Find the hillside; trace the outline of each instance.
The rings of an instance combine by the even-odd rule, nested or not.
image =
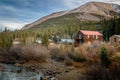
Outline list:
[[[116,4],[112,4],[100,2],[91,2],[87,3],[79,7],[68,11],[64,11],[53,13],[47,16],[43,17],[38,20],[34,22],[24,26],[22,29],[36,28],[43,27],[47,27],[51,26],[51,27],[55,26],[59,26],[74,25],[75,26],[79,24],[83,23],[83,21],[87,22],[92,21],[94,22],[99,21],[104,18],[110,19],[111,18],[115,16],[118,17],[120,16],[119,14],[120,12],[120,6]]]

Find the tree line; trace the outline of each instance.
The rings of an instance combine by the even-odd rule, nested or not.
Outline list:
[[[115,35],[120,35],[120,18],[115,19],[117,18],[113,18],[109,20],[104,19],[101,21],[101,25],[103,30],[103,37],[104,41],[109,41],[109,39],[112,35],[117,34]]]
[[[74,23],[70,24],[66,24],[65,26],[61,26],[53,27],[54,26],[46,27],[47,28],[41,27],[32,29],[24,30],[20,30],[10,31],[5,29],[4,31],[0,33],[0,48],[5,48],[10,49],[8,48],[12,45],[13,39],[14,41],[17,37],[24,45],[26,43],[26,39],[29,37],[31,37],[35,39],[33,40],[40,39],[41,39],[43,43],[44,44],[48,44],[47,42],[48,40],[46,39],[53,39],[56,43],[56,36],[59,36],[59,38],[74,38],[74,36],[78,31],[82,29],[91,30],[95,30],[102,31],[103,33],[103,37],[104,41],[109,41],[109,37],[113,35],[114,34],[120,34],[120,18],[116,19],[117,18],[113,18],[108,20],[104,19],[103,20],[99,22],[88,21],[84,22],[86,21],[83,21],[79,23],[77,24],[79,25],[74,25]],[[34,40],[33,43],[35,42]]]

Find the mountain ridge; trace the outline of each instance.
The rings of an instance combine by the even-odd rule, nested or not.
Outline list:
[[[82,20],[98,21],[100,21],[100,17],[102,16],[109,19],[110,18],[114,17],[115,16],[119,16],[120,10],[120,6],[116,4],[111,4],[102,2],[98,2],[92,1],[94,2],[90,2],[80,6],[80,7],[70,10],[62,11],[53,13],[49,15],[43,17],[32,23],[26,25],[21,29],[27,29],[35,27],[37,25],[39,25],[44,22],[48,20],[64,16],[65,15],[73,14],[78,13],[78,15],[75,15],[76,18]]]

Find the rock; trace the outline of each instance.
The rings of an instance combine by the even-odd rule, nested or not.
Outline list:
[[[13,64],[18,67],[22,65],[18,63],[17,63]]]
[[[3,71],[5,68],[2,66],[0,66],[0,71]]]
[[[58,80],[54,77],[53,77],[49,80]]]
[[[41,80],[57,80],[56,77],[46,76]]]

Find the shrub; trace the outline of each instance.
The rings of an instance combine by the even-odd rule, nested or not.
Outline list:
[[[117,46],[116,49],[119,53],[120,51],[120,46]]]
[[[46,48],[39,46],[40,47],[36,46],[23,46],[22,49],[21,53],[21,57],[27,61],[35,60],[38,61],[42,61],[42,62],[47,60],[48,56],[48,52]]]
[[[120,53],[118,53],[120,52],[116,53],[114,57],[116,62],[120,62]]]
[[[87,75],[87,79],[90,80],[120,80],[120,67],[118,63],[114,62],[112,62],[109,66],[108,68],[107,66],[107,68],[100,65],[95,65],[95,64],[90,66],[86,68],[86,73],[83,74]]]
[[[100,56],[101,64],[104,66],[108,66],[110,64],[109,55],[108,56],[107,51],[105,47],[102,47],[101,50]]]
[[[65,52],[66,51],[62,51],[58,48],[52,48],[54,49],[50,49],[50,52],[51,58],[57,61],[62,61],[66,60],[67,56]]]
[[[68,66],[72,66],[73,65],[73,61],[70,59],[69,59],[65,61],[65,65]]]
[[[113,61],[109,67],[109,75],[111,78],[111,80],[120,80],[120,63],[119,62],[115,62]],[[109,78],[109,80],[110,80],[110,79]]]
[[[10,63],[8,61],[10,60],[8,60],[10,56],[8,53],[9,52],[3,49],[0,49],[0,62],[5,63]]]
[[[99,65],[93,65],[89,66],[87,69],[86,67],[86,71],[87,79],[90,80],[115,80],[110,78],[111,76],[109,74],[109,69],[103,67]]]
[[[2,62],[9,63],[22,63],[30,61],[36,61],[45,62],[49,56],[48,51],[47,52],[46,48],[39,46],[40,47],[36,46],[16,46],[12,47],[9,51],[3,50],[0,52],[0,57],[1,55]]]
[[[73,62],[73,66],[76,68],[83,68],[83,65],[82,64],[77,62]]]
[[[87,60],[88,64],[91,64],[89,65],[94,64],[99,62],[99,59],[100,47],[93,47],[89,46],[91,47],[86,47],[86,55],[85,56]],[[85,53],[84,52],[84,54],[85,54]]]
[[[74,54],[70,54],[68,55],[70,59],[72,59],[74,61],[78,62],[82,62],[86,61],[85,57],[83,56],[78,53],[72,53]]]
[[[68,57],[74,61],[77,62],[85,62],[86,60],[86,55],[85,54],[87,53],[85,53],[83,48],[79,48],[79,49],[75,51],[70,51],[72,52],[68,53]]]
[[[109,44],[105,44],[105,49],[106,47],[107,52],[110,56],[115,54],[113,53],[116,53],[116,51],[115,47]]]
[[[9,51],[9,54],[6,55],[11,55],[8,57],[13,58],[17,61],[15,62],[23,63],[24,61],[23,57],[20,55],[22,55],[21,52],[22,51],[21,46],[14,46],[16,47],[12,47]]]

